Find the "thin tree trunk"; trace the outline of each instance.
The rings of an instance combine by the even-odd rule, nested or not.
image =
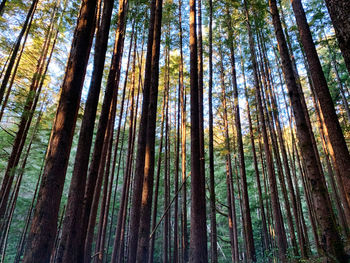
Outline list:
[[[224,69],[222,61],[223,57],[221,47],[220,48],[220,60],[219,64],[220,70],[220,77],[222,97],[223,115],[224,127],[225,149],[227,153],[225,157],[226,161],[226,178],[227,190],[228,212],[228,219],[230,236],[231,254],[233,262],[239,262],[238,236],[237,233],[238,229],[237,224],[236,214],[235,201],[234,187],[232,181],[233,176],[231,156],[231,152],[229,132],[227,116],[226,89],[224,78]]]
[[[161,155],[162,155],[163,148],[164,126],[164,121],[165,105],[167,105],[168,96],[168,92],[167,89],[164,89],[163,103],[162,108],[161,125],[160,142],[158,154],[157,169],[155,191],[153,203],[152,225],[152,232],[155,229],[157,222],[158,198],[159,192],[160,172],[162,159]],[[148,263],[151,263],[155,260],[153,259],[154,253],[155,239],[155,235],[152,235],[150,242],[149,254]]]
[[[245,240],[247,248],[247,259],[250,263],[251,261],[255,262],[256,260],[255,249],[254,244],[252,224],[251,216],[250,211],[250,207],[248,194],[248,190],[246,174],[245,165],[243,144],[241,122],[240,117],[240,113],[238,99],[238,93],[236,73],[235,58],[234,47],[233,30],[233,26],[232,24],[228,6],[226,6],[226,12],[228,28],[227,29],[229,42],[231,69],[232,85],[233,89],[234,103],[234,115],[236,134],[237,138],[238,154],[240,173],[241,176],[242,198],[243,213],[242,218],[246,235]]]
[[[276,231],[278,249],[279,257],[282,262],[286,262],[287,242],[286,237],[280,205],[278,196],[277,185],[270,148],[267,133],[260,92],[260,88],[257,65],[254,43],[254,40],[252,35],[247,4],[245,0],[245,8],[249,38],[249,43],[251,54],[251,58],[253,66],[254,78],[254,83],[256,91],[256,97],[261,127],[262,137],[263,137],[265,153],[267,162],[268,174],[269,178],[272,209],[275,221],[275,233]]]
[[[33,0],[29,9],[25,20],[22,26],[22,28],[17,38],[16,43],[14,47],[4,76],[0,87],[0,103],[2,103],[4,94],[15,62],[22,40],[23,37],[26,31],[27,30],[31,27],[31,23],[28,23],[31,21],[34,14],[37,6],[38,0]],[[1,4],[2,6],[3,2],[5,5],[4,0],[3,0]],[[0,10],[0,16],[1,14],[1,8]],[[23,45],[25,44],[24,42]]]
[[[299,256],[298,248],[292,217],[289,200],[288,199],[287,188],[286,190],[285,180],[282,167],[282,163],[280,155],[279,147],[277,142],[277,138],[275,128],[273,124],[274,118],[273,118],[271,109],[274,111],[278,110],[271,106],[270,98],[265,93],[268,93],[267,89],[271,87],[271,83],[269,77],[268,70],[261,64],[262,77],[264,85],[265,92],[262,89],[261,94],[263,101],[266,119],[270,133],[272,146],[273,151],[277,165],[277,172],[280,183],[281,188],[284,201],[285,209],[287,217],[287,221],[289,229],[291,242],[293,250],[295,256]],[[261,53],[260,50],[260,44],[259,47],[259,53]],[[265,59],[261,58],[262,62]]]
[[[170,245],[168,241],[170,233],[169,232],[169,218],[168,207],[170,202],[169,193],[169,176],[170,178],[169,171],[169,165],[170,167],[169,160],[170,153],[169,148],[170,148],[169,135],[169,99],[166,103],[165,114],[165,146],[164,169],[164,199],[163,197],[164,203],[164,213],[163,236],[163,245],[162,262],[166,263],[170,262],[168,253]],[[168,83],[169,83],[167,77],[169,77],[167,70],[165,68],[166,74],[165,80],[167,93],[169,88]],[[169,67],[167,59],[168,55],[168,49],[165,56],[166,58],[166,67]]]
[[[145,75],[144,94],[146,97],[146,78],[148,79],[149,91],[148,104],[144,96],[143,106],[141,121],[144,120],[146,125],[144,126],[140,123],[137,159],[136,160],[136,167],[134,183],[134,187],[130,219],[130,232],[128,258],[129,262],[148,260],[149,236],[151,219],[154,176],[155,141],[157,106],[158,93],[159,75],[160,42],[161,38],[162,8],[163,0],[156,0],[151,6],[154,16],[151,15],[150,32],[149,30],[148,48],[152,48],[151,53],[147,50],[147,56],[151,54],[151,69],[146,69]],[[141,139],[142,129],[146,129],[145,133],[146,137]],[[146,145],[140,145],[144,139]],[[144,112],[144,107],[149,108]],[[143,116],[146,112],[148,116]],[[144,156],[141,158],[140,154]],[[147,57],[146,66],[147,66]]]
[[[182,29],[182,0],[179,0],[179,28],[180,62],[179,69],[180,91],[181,115],[181,167],[183,188],[182,195],[182,209],[181,230],[182,236],[181,240],[182,248],[182,260],[187,263],[189,256],[188,234],[187,227],[187,196],[186,173],[186,94],[184,86],[183,60],[183,43],[182,36],[183,38]]]
[[[9,85],[9,86],[6,91],[6,94],[1,106],[0,117],[0,121],[1,121],[10,96],[11,92],[17,73],[18,67],[19,67],[23,52],[24,52],[25,46],[29,33],[30,29],[34,16],[35,15],[32,15],[29,22],[29,25],[26,30],[23,42],[24,44],[22,44],[20,52],[17,58],[16,63],[14,67]],[[4,65],[2,71],[0,75],[0,80],[9,62],[11,56],[8,56],[7,60]],[[13,50],[12,48],[11,53]],[[1,15],[1,11],[0,13]]]
[[[21,156],[32,120],[34,112],[36,108],[42,87],[53,52],[57,37],[58,30],[56,33],[50,53],[49,52],[52,35],[54,32],[54,24],[56,13],[56,8],[54,8],[51,18],[51,23],[43,45],[43,50],[37,62],[37,66],[32,78],[32,80],[23,110],[17,133],[13,145],[10,157],[9,157],[1,188],[0,197],[1,204],[0,205],[0,219],[2,218],[5,212],[9,195],[11,190],[15,172]]]
[[[218,263],[217,240],[216,212],[215,206],[216,208],[215,199],[216,199],[215,194],[215,184],[214,161],[214,157],[213,134],[213,108],[212,97],[213,75],[213,43],[212,45],[213,39],[213,4],[212,0],[209,0],[209,85],[208,83],[209,89],[208,103],[209,105],[209,164],[210,198],[210,224],[211,236],[210,234],[211,240],[211,263]]]
[[[128,9],[128,0],[120,0],[119,3],[118,20],[117,24],[118,26],[115,41],[111,65],[107,81],[107,85],[98,126],[91,162],[89,169],[87,182],[85,187],[84,200],[84,206],[81,218],[81,232],[78,250],[79,256],[82,260],[83,257],[86,234],[86,230],[88,226],[89,219],[91,211],[91,206],[93,201],[93,197],[98,175],[98,171],[100,166],[103,148],[103,144],[108,143],[108,137],[106,136],[109,118],[112,114],[113,116],[116,109],[118,89],[120,77],[120,72],[125,35],[125,31]]]
[[[252,149],[254,168],[258,190],[259,202],[261,217],[262,224],[263,242],[263,252],[269,248],[268,231],[267,232],[266,218],[263,201],[261,184],[257,158],[254,139],[254,132],[251,118],[249,102],[248,101],[248,93],[246,83],[244,64],[243,57],[241,59],[241,67],[243,78],[246,103],[248,119],[249,129],[250,140]]]
[[[176,145],[175,150],[176,154],[175,155],[175,166],[174,187],[174,193],[176,194],[178,191],[179,185],[178,187],[179,181],[179,168],[180,140],[180,89],[178,90],[177,103],[177,108],[175,113],[175,117],[174,119],[176,123],[176,132],[175,141]],[[174,233],[173,262],[178,262],[180,257],[179,256],[179,239],[178,234],[179,236],[178,223],[178,205],[179,199],[177,195],[175,195],[174,214]]]

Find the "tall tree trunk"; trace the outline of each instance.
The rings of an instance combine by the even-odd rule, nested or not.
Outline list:
[[[220,72],[220,79],[222,98],[223,113],[224,131],[225,149],[227,153],[225,157],[226,163],[226,177],[227,191],[228,213],[228,218],[230,237],[231,252],[232,262],[239,262],[238,234],[237,233],[238,230],[235,203],[235,196],[233,182],[233,176],[231,154],[230,140],[229,133],[227,112],[226,93],[226,88],[224,79],[224,75],[223,58],[221,47],[220,48],[220,60],[219,64]]]
[[[178,234],[179,236],[178,223],[178,199],[179,199],[177,194],[179,186],[179,161],[180,155],[179,157],[180,151],[180,89],[178,90],[177,103],[177,108],[175,113],[176,131],[175,141],[176,145],[175,150],[176,154],[175,155],[175,165],[174,186],[175,199],[174,210],[174,241],[173,246],[174,244],[173,253],[173,262],[178,262],[179,260],[179,239]]]
[[[77,248],[79,244],[81,229],[81,224],[80,219],[83,209],[83,202],[86,180],[86,176],[90,154],[96,113],[100,90],[108,41],[109,30],[114,0],[103,0],[103,7],[101,23],[98,27],[96,34],[94,61],[93,70],[90,85],[80,132],[70,188],[65,216],[63,221],[61,241],[58,250],[57,262],[78,262],[78,257]]]
[[[102,152],[102,156],[98,173],[98,182],[95,187],[94,196],[92,204],[92,208],[90,214],[87,236],[85,242],[85,257],[89,258],[91,255],[91,249],[94,233],[94,229],[96,221],[96,216],[101,189],[102,178],[104,173],[106,173],[105,180],[109,177],[110,170],[110,166],[112,154],[113,134],[115,123],[115,119],[116,111],[112,110],[106,132],[106,136]],[[130,40],[128,55],[126,66],[125,78],[123,88],[121,106],[119,116],[115,149],[117,150],[119,145],[120,132],[121,126],[121,122],[123,118],[126,92],[128,77],[130,60],[133,43],[134,33],[134,23],[133,25]],[[115,104],[114,100],[112,103]]]
[[[200,150],[200,165],[201,173],[205,178],[205,164],[204,141],[204,126],[203,103],[203,92],[204,88],[203,81],[203,56],[202,23],[202,4],[201,0],[197,0],[197,9],[196,13],[198,21],[196,24],[198,32],[197,35],[197,44],[198,66],[198,96],[199,110],[199,128]]]
[[[151,11],[148,40],[144,88],[144,93],[138,140],[138,147],[136,161],[136,167],[134,179],[134,187],[132,197],[132,202],[130,218],[130,234],[128,246],[128,262],[134,262],[141,259],[148,260],[148,251],[153,189],[154,173],[154,151],[158,88],[160,45],[162,13],[162,0],[153,0],[151,6]]]
[[[188,262],[188,255],[189,247],[188,242],[187,219],[187,195],[186,172],[186,94],[184,86],[184,77],[183,66],[184,62],[183,55],[183,43],[182,36],[183,38],[182,29],[182,0],[179,0],[179,31],[180,61],[179,70],[180,92],[181,114],[181,168],[183,188],[182,195],[182,209],[181,230],[182,236],[181,240],[182,248],[182,258],[184,262]]]
[[[258,41],[259,45],[259,51],[261,59],[261,67],[262,77],[264,89],[262,89],[261,94],[263,99],[264,109],[266,113],[266,119],[270,133],[273,152],[276,160],[277,172],[280,183],[282,195],[284,200],[284,204],[285,208],[290,235],[291,242],[293,250],[295,256],[299,256],[298,247],[294,227],[287,191],[283,172],[282,165],[275,127],[273,124],[274,120],[277,127],[276,120],[277,116],[273,116],[272,112],[278,110],[273,106],[271,102],[271,95],[268,89],[271,89],[271,85],[273,85],[269,76],[269,68],[266,67],[269,65],[262,63],[265,59],[261,53],[261,43],[262,42]]]
[[[340,173],[343,187],[345,191],[348,204],[350,204],[350,155],[343,135],[329,90],[313,40],[312,36],[301,1],[299,0],[292,0],[292,5],[296,19],[300,35],[301,41],[303,45],[307,59],[314,89],[319,102],[321,118],[324,124],[324,131],[326,136],[329,140],[328,145],[330,153],[336,167]]]
[[[213,4],[212,0],[209,0],[209,85],[208,83],[209,89],[208,101],[209,107],[209,171],[210,193],[210,212],[211,246],[211,263],[218,263],[217,240],[216,212],[215,195],[215,184],[214,161],[214,156],[213,133],[213,108],[212,97],[213,75],[213,43]]]
[[[164,129],[164,121],[165,105],[167,105],[168,96],[168,92],[167,89],[164,89],[163,103],[162,107],[161,126],[160,141],[158,154],[157,169],[156,180],[155,189],[155,193],[153,203],[152,225],[152,230],[153,232],[156,227],[157,222],[158,199],[159,191],[160,173],[162,158],[163,145]],[[153,261],[154,250],[155,242],[155,235],[152,235],[150,242],[149,254],[148,263],[152,263]]]
[[[200,92],[198,82],[198,59],[197,44],[196,21],[196,0],[190,0],[190,79],[191,101],[191,201],[191,222],[190,245],[190,262],[207,262],[207,246],[206,223],[205,175],[201,171],[201,151],[200,114]]]
[[[57,225],[58,214],[68,162],[79,105],[88,59],[90,52],[94,30],[95,20],[96,0],[83,0],[74,36],[70,55],[68,61],[66,72],[62,87],[62,91],[52,132],[43,176],[35,212],[24,257],[24,262],[47,262],[50,257],[51,249],[53,248]]]
[[[85,187],[84,200],[84,207],[81,217],[81,230],[78,250],[79,256],[83,260],[84,246],[86,235],[86,230],[88,226],[92,202],[98,175],[98,171],[100,166],[103,148],[103,145],[108,143],[108,136],[106,136],[109,118],[115,113],[117,101],[118,88],[120,77],[120,72],[125,35],[125,31],[128,8],[128,0],[120,0],[119,3],[118,19],[117,26],[118,24],[111,65],[107,81],[107,84],[104,98],[95,141],[91,162],[89,169],[87,182]]]
[[[251,54],[251,58],[253,66],[254,79],[254,83],[256,91],[256,97],[259,114],[262,135],[264,143],[264,148],[266,157],[268,174],[270,186],[270,190],[272,207],[272,211],[274,216],[275,222],[275,233],[276,231],[278,249],[279,257],[282,262],[286,262],[287,242],[286,237],[280,205],[278,196],[277,185],[271,152],[270,149],[265,120],[261,98],[260,92],[260,88],[257,65],[254,41],[251,30],[251,26],[250,26],[248,9],[246,1],[244,1],[246,14],[248,31],[249,37],[249,43]]]
[[[248,93],[246,83],[244,64],[243,57],[241,59],[241,67],[244,85],[244,88],[246,103],[248,119],[249,129],[249,133],[252,150],[254,166],[254,168],[256,179],[258,191],[259,202],[261,217],[262,224],[263,244],[263,249],[264,251],[268,249],[269,247],[268,232],[266,222],[266,216],[263,201],[261,184],[257,158],[255,145],[254,138],[254,132],[251,117],[250,108],[248,100]]]
[[[296,81],[293,73],[293,69],[286,41],[284,36],[276,2],[275,0],[269,0],[269,4],[278,45],[282,61],[282,68],[285,78],[290,98],[295,119],[298,140],[308,172],[308,180],[310,184],[313,201],[315,205],[315,210],[319,225],[322,238],[322,248],[329,257],[342,261],[346,261],[346,256],[344,250],[343,244],[337,231],[334,219],[334,215],[330,206],[330,202],[326,186],[324,182],[323,176],[318,166],[315,154],[311,140],[311,134],[307,126],[305,115],[301,102]]]
[[[255,249],[254,244],[252,224],[250,210],[250,206],[249,202],[247,180],[246,175],[243,144],[242,133],[238,96],[237,80],[236,75],[235,56],[234,49],[233,26],[232,24],[228,6],[226,6],[226,16],[228,26],[227,30],[228,34],[230,54],[231,70],[232,83],[234,100],[234,115],[236,134],[237,138],[238,154],[240,173],[241,177],[242,191],[243,221],[246,236],[244,237],[246,242],[247,250],[247,259],[249,262],[256,261]]]
[[[169,218],[168,207],[170,202],[169,191],[170,186],[169,183],[169,170],[170,162],[169,164],[170,155],[169,124],[169,100],[167,100],[165,112],[165,146],[164,169],[164,195],[163,199],[164,203],[164,212],[163,235],[163,245],[162,262],[167,263],[171,261],[169,256],[169,250],[170,246],[169,242]],[[166,88],[168,93],[169,83],[167,77],[169,77],[168,72],[168,59],[167,61],[168,54],[168,50],[166,50],[166,65],[167,69],[165,69],[166,73],[165,82],[167,87]]]
[[[7,107],[8,100],[10,96],[14,82],[15,81],[19,65],[25,48],[25,44],[27,40],[30,30],[34,15],[32,15],[30,19],[29,24],[25,33],[22,46],[20,51],[17,57],[12,74],[11,78],[9,81],[9,85],[6,91],[6,94],[1,106],[0,116],[0,120],[1,122],[6,107]],[[5,71],[6,67],[8,64],[11,57],[10,55],[9,55],[3,67],[0,75],[0,79],[1,79],[3,74]],[[10,54],[11,54],[12,50],[13,52],[14,46],[11,50]],[[18,43],[15,43],[15,47],[16,45]]]
[[[350,19],[349,15],[350,9],[350,2],[346,0],[325,0],[328,10],[330,16],[335,30],[337,39],[345,61],[348,70],[350,73]]]

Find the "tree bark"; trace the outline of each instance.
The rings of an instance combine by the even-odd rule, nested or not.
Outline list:
[[[68,162],[69,155],[78,111],[82,88],[93,37],[95,20],[96,0],[83,0],[74,36],[65,76],[62,87],[62,91],[50,140],[45,167],[35,212],[31,227],[26,250],[24,257],[24,262],[47,262],[50,257],[51,249],[53,248],[57,227],[58,214]]]
[[[148,40],[146,63],[143,104],[139,129],[138,146],[136,161],[136,167],[134,181],[134,187],[132,197],[132,202],[130,218],[130,233],[128,247],[128,262],[133,262],[148,259],[149,235],[150,229],[153,188],[154,174],[154,153],[156,120],[159,72],[160,41],[161,35],[162,7],[163,0],[153,0],[151,6],[151,11]]]
[[[275,233],[276,231],[278,249],[279,257],[282,262],[286,262],[287,242],[286,237],[280,205],[278,196],[277,185],[271,152],[270,149],[265,120],[261,98],[257,64],[254,44],[254,40],[252,35],[247,4],[245,0],[245,8],[249,38],[249,43],[251,54],[251,58],[253,66],[254,79],[254,83],[256,92],[256,97],[259,114],[262,135],[264,143],[264,149],[265,151],[270,188],[271,199],[273,216],[275,220]]]
[[[219,64],[220,70],[220,79],[222,98],[223,113],[224,131],[225,149],[227,153],[225,156],[226,166],[226,177],[227,191],[228,213],[228,220],[230,236],[231,253],[232,261],[235,262],[239,262],[238,234],[237,233],[238,229],[237,224],[237,220],[235,204],[235,196],[233,182],[233,176],[231,154],[230,140],[229,133],[227,112],[226,93],[226,89],[225,85],[224,76],[223,57],[221,47],[220,48],[220,60]]]
[[[339,46],[341,50],[348,70],[350,73],[350,19],[349,15],[350,9],[350,2],[346,0],[325,0],[328,10],[330,16],[336,33],[336,36],[338,40]]]
[[[328,139],[328,145],[330,153],[336,167],[340,172],[342,184],[345,191],[348,204],[350,204],[350,156],[343,133],[342,132],[334,106],[322,68],[315,46],[302,4],[300,0],[291,0],[299,31],[301,40],[307,59],[314,89],[319,102],[321,118],[323,122],[325,135]]]
[[[213,76],[213,43],[212,45],[213,39],[213,1],[209,0],[209,85],[208,83],[209,89],[208,101],[209,107],[209,165],[210,199],[210,222],[211,236],[210,234],[211,242],[211,263],[218,263],[217,240],[216,212],[215,195],[215,183],[214,160],[214,156],[213,133],[213,107],[212,98]]]
[[[191,201],[191,222],[190,245],[190,262],[208,262],[207,251],[206,218],[205,182],[205,175],[201,171],[201,153],[200,146],[201,148],[200,131],[200,100],[199,102],[200,92],[198,82],[198,61],[196,23],[196,0],[190,0],[190,79],[191,101]]]
[[[317,161],[311,140],[311,134],[307,126],[305,115],[301,102],[295,77],[293,73],[293,69],[286,41],[284,36],[280,19],[277,7],[276,0],[269,0],[270,10],[280,53],[282,61],[282,68],[285,78],[290,98],[295,119],[298,140],[308,172],[308,180],[310,184],[312,197],[314,202],[316,215],[319,223],[320,230],[322,237],[322,248],[328,257],[341,261],[346,261],[346,256],[344,250],[343,244],[337,231],[334,219],[334,215],[330,206],[330,201],[325,183],[322,175],[317,163]]]
[[[91,211],[91,206],[93,201],[93,197],[102,155],[103,145],[109,141],[106,135],[107,131],[108,121],[111,115],[113,115],[116,109],[118,88],[120,77],[120,72],[125,35],[125,31],[128,8],[128,0],[120,0],[119,5],[117,29],[111,65],[107,81],[107,84],[104,98],[100,117],[91,162],[89,169],[87,182],[85,187],[84,200],[84,206],[81,217],[81,229],[79,245],[77,250],[81,259],[83,258],[86,234],[86,230],[88,226],[89,219]]]
[[[245,162],[243,144],[241,123],[240,116],[240,112],[238,98],[238,93],[236,72],[235,59],[234,47],[233,28],[229,11],[229,7],[226,5],[226,13],[228,28],[227,28],[229,44],[230,53],[231,71],[232,82],[234,101],[234,116],[236,133],[236,137],[238,149],[239,169],[241,178],[243,215],[242,216],[245,232],[246,236],[244,237],[246,242],[247,250],[247,260],[250,262],[255,262],[256,258],[255,251],[253,235],[252,223],[250,211],[250,207],[248,193],[247,179],[246,177]]]
[[[57,262],[78,262],[78,254],[76,253],[80,238],[81,228],[81,223],[79,219],[83,210],[83,201],[86,182],[86,178],[94,128],[97,106],[100,92],[108,40],[109,30],[114,0],[104,0],[101,23],[98,27],[96,34],[94,61],[93,70],[90,85],[80,132],[73,170],[72,179],[69,191],[67,206],[62,228],[62,234],[60,244],[58,250]]]

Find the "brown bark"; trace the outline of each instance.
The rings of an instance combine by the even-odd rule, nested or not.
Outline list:
[[[252,150],[254,167],[255,174],[257,185],[260,210],[262,225],[263,247],[263,253],[269,248],[269,244],[268,233],[266,222],[266,216],[263,201],[261,184],[259,168],[258,167],[258,163],[254,139],[254,132],[251,117],[250,108],[248,100],[248,93],[246,83],[244,64],[243,57],[241,59],[241,67],[243,79],[245,96],[246,102],[247,111],[249,128],[249,133]]]
[[[109,173],[109,167],[106,166],[106,162],[110,157],[112,149],[113,135],[113,130],[115,117],[115,113],[111,114],[109,122],[107,126],[104,145],[103,146],[97,180],[96,181],[95,188],[93,194],[93,199],[91,204],[91,208],[89,216],[88,223],[86,230],[86,235],[84,245],[84,262],[89,263],[91,260],[91,248],[93,240],[97,214],[103,181],[108,181]],[[104,210],[103,205],[102,203],[101,210]],[[99,255],[94,258],[99,256]]]
[[[159,185],[160,179],[160,173],[161,167],[163,146],[164,128],[164,121],[165,105],[167,105],[168,96],[168,92],[167,89],[164,89],[163,103],[162,107],[161,126],[161,134],[158,154],[157,169],[156,180],[155,189],[155,193],[153,203],[152,225],[152,230],[153,232],[156,226],[158,204]],[[153,262],[154,249],[155,243],[155,235],[152,235],[150,242],[149,255],[148,262],[151,263]]]
[[[86,176],[90,154],[97,107],[101,85],[106,52],[107,48],[108,36],[111,19],[113,0],[105,0],[102,14],[101,23],[98,27],[96,34],[94,61],[93,71],[83,118],[81,126],[77,149],[68,199],[65,217],[63,223],[61,240],[58,251],[57,262],[67,262],[70,260],[77,262],[79,256],[77,252],[77,248],[79,244],[81,229],[81,223],[79,219],[83,210],[82,206],[86,181]]]
[[[179,174],[180,142],[180,89],[178,90],[177,103],[177,107],[175,115],[176,129],[175,144],[176,142],[175,153],[176,151],[175,158],[175,165],[174,186],[174,191],[175,195],[178,191],[179,185]],[[178,210],[179,203],[179,199],[177,195],[175,196],[174,213],[174,232],[173,253],[173,262],[178,262],[180,257],[179,256],[179,231],[178,224],[179,208]]]
[[[128,10],[128,0],[120,0],[119,3],[118,19],[117,26],[118,24],[111,65],[107,81],[107,84],[104,98],[95,141],[91,162],[89,169],[87,182],[85,187],[84,200],[84,206],[81,218],[81,229],[78,252],[80,258],[83,258],[84,245],[86,236],[86,230],[88,226],[92,203],[100,165],[104,144],[108,144],[108,136],[106,136],[108,129],[108,121],[115,113],[117,101],[118,88],[120,77],[120,71],[122,56],[124,45],[126,18]]]
[[[179,70],[180,92],[181,116],[181,168],[183,188],[182,195],[182,209],[181,214],[182,212],[181,225],[181,246],[182,258],[184,262],[188,262],[189,247],[188,242],[187,219],[187,195],[186,172],[186,95],[184,86],[183,59],[183,44],[182,35],[183,37],[182,30],[182,0],[179,0],[179,32],[180,60]]]
[[[332,23],[336,33],[336,36],[338,40],[339,46],[341,50],[348,70],[350,73],[350,19],[348,14],[350,13],[350,2],[346,0],[325,0],[326,3],[330,17],[331,17]]]
[[[161,35],[162,7],[163,0],[153,0],[151,6],[151,11],[147,51],[145,76],[143,105],[142,109],[139,132],[135,175],[134,180],[131,211],[130,218],[130,233],[128,245],[128,262],[143,261],[147,261],[148,257],[149,234],[150,230],[151,214],[154,174],[154,153],[156,120],[159,72],[160,41]]]
[[[203,103],[203,92],[204,88],[203,81],[203,56],[202,23],[202,6],[201,0],[197,0],[197,14],[196,12],[197,18],[197,44],[198,66],[198,87],[199,119],[199,128],[200,150],[200,164],[201,174],[205,177],[205,167],[204,138],[204,126]]]
[[[110,123],[108,128],[104,145],[103,150],[103,156],[100,163],[99,172],[99,180],[102,180],[103,173],[105,173],[105,187],[108,188],[108,180],[110,172],[112,155],[113,137],[113,128],[115,124],[115,116],[116,112],[114,111],[111,116],[109,121]],[[85,256],[90,257],[91,255],[91,249],[93,238],[96,219],[96,215],[98,206],[98,202],[101,190],[101,185],[96,184],[94,196],[93,203],[92,207],[94,208],[90,214],[89,225],[88,230],[88,234],[85,241]],[[133,43],[134,33],[134,23],[132,29],[130,38],[130,42],[124,82],[123,89],[122,98],[117,131],[116,138],[115,148],[115,152],[114,156],[116,156],[116,152],[119,146],[121,125],[124,113],[125,98],[129,72],[129,67]],[[95,249],[95,254],[99,254],[94,259],[102,260],[103,252],[100,248],[105,243],[101,239],[97,239]],[[104,195],[104,200],[102,203],[100,220],[104,221],[103,220],[103,214],[105,211],[105,203],[107,196],[107,191]],[[99,234],[102,230],[102,224],[100,227]],[[106,153],[106,159],[103,158]]]
[[[234,115],[236,134],[237,145],[238,149],[239,169],[241,178],[242,198],[242,203],[243,211],[242,218],[244,226],[245,232],[245,238],[247,249],[247,261],[256,261],[255,249],[254,244],[252,224],[250,210],[250,206],[249,202],[247,181],[246,174],[245,165],[243,144],[241,122],[240,117],[240,113],[238,99],[238,93],[236,73],[235,58],[234,47],[233,30],[233,26],[232,24],[228,6],[226,6],[226,12],[228,28],[227,27],[230,53],[231,71],[232,82],[234,101]]]
[[[201,169],[201,151],[200,114],[200,92],[198,82],[198,61],[196,23],[196,0],[190,0],[190,79],[191,101],[191,201],[191,220],[190,243],[190,262],[207,262],[207,246],[206,223],[205,177]]]
[[[24,262],[47,262],[50,257],[50,253],[53,246],[57,227],[58,212],[63,188],[68,161],[79,105],[84,78],[92,41],[95,21],[96,0],[83,0],[74,36],[65,76],[62,87],[62,91],[48,149],[47,158],[35,212],[32,223],[26,250],[24,257]]]
[[[211,263],[218,263],[217,240],[216,212],[215,195],[215,183],[214,160],[213,132],[213,108],[212,97],[213,75],[213,40],[213,4],[212,0],[209,0],[209,85],[208,83],[209,89],[208,101],[209,107],[209,173],[210,195],[210,222],[211,236],[210,234],[211,242]]]
[[[245,8],[249,38],[249,44],[251,53],[251,57],[253,68],[254,78],[254,82],[256,93],[256,97],[259,114],[262,135],[264,143],[264,149],[265,151],[270,188],[271,199],[273,216],[275,221],[275,232],[276,232],[279,257],[282,262],[286,262],[287,243],[279,200],[277,188],[277,185],[271,152],[270,149],[265,120],[260,92],[260,86],[259,81],[257,64],[255,52],[254,41],[251,30],[249,19],[248,8],[245,0]]]
[[[272,111],[272,115],[271,119],[273,119],[276,127],[277,132],[277,136],[280,147],[280,151],[282,156],[284,170],[287,181],[288,190],[290,199],[292,206],[293,215],[295,220],[296,227],[301,255],[301,256],[306,258],[308,257],[307,252],[307,246],[302,230],[300,219],[298,215],[298,208],[295,195],[294,187],[292,181],[290,169],[286,149],[285,142],[283,136],[279,113],[277,100],[274,91],[275,85],[271,73],[270,64],[266,54],[266,48],[265,43],[262,39],[262,35],[260,34],[262,49],[262,53],[264,62],[268,85],[267,84],[268,91],[265,92],[269,95]],[[298,249],[297,248],[296,244],[293,244],[294,248]],[[293,236],[291,232],[291,237],[293,240]],[[298,251],[295,252],[298,254]]]
[[[169,193],[170,194],[169,187],[170,189],[169,180],[169,167],[170,151],[169,128],[169,100],[167,100],[165,112],[165,146],[164,169],[164,193],[163,191],[164,197],[163,196],[164,204],[164,213],[163,236],[163,243],[162,247],[163,249],[162,258],[162,262],[166,263],[171,262],[169,252],[170,248],[169,239],[170,234],[169,231],[169,226],[170,228],[169,222],[170,216],[169,218],[168,208],[170,201]],[[168,71],[166,77],[165,84],[170,82],[167,81]],[[168,68],[168,61],[166,61],[166,68],[167,66],[166,72]],[[166,60],[168,56],[168,49],[166,52]],[[167,88],[168,91],[169,86],[166,84]]]
[[[220,70],[220,79],[222,98],[223,114],[225,146],[226,153],[225,157],[226,163],[226,177],[227,191],[228,213],[228,220],[230,236],[231,253],[232,261],[235,262],[239,262],[238,234],[237,233],[238,229],[237,224],[235,202],[235,196],[233,182],[233,176],[231,155],[231,151],[230,142],[227,113],[226,92],[224,77],[224,69],[222,61],[223,57],[221,47],[220,48],[220,60],[219,64]]]
[[[262,90],[261,94],[263,101],[266,119],[270,133],[273,153],[275,157],[277,169],[277,173],[279,180],[285,208],[289,230],[291,242],[294,254],[294,255],[299,256],[298,248],[292,216],[286,187],[285,180],[282,167],[282,163],[280,155],[279,146],[277,141],[277,137],[275,127],[273,124],[274,120],[277,127],[278,126],[276,121],[277,115],[273,116],[272,111],[276,111],[275,105],[271,105],[271,95],[267,88],[271,89],[271,82],[269,77],[269,73],[266,64],[261,63],[262,78],[264,86],[264,91]],[[262,56],[260,50],[261,43],[259,43],[259,50],[260,56]],[[261,62],[265,59],[261,57]]]
[[[280,53],[282,61],[282,68],[285,78],[291,102],[295,120],[298,140],[303,157],[306,164],[308,180],[310,184],[313,201],[315,206],[315,210],[319,225],[322,238],[322,248],[326,254],[334,260],[346,261],[346,258],[342,242],[336,228],[334,221],[334,215],[330,206],[330,201],[325,183],[317,162],[314,149],[311,140],[311,134],[308,128],[305,116],[301,102],[295,77],[293,73],[293,69],[286,41],[284,36],[276,2],[275,0],[269,0],[270,10]]]
[[[324,124],[324,132],[328,140],[328,147],[332,158],[336,167],[340,173],[342,184],[344,188],[348,204],[350,204],[350,156],[343,133],[336,114],[334,106],[322,68],[315,46],[302,4],[300,0],[292,0],[292,5],[296,19],[302,44],[306,55],[309,67],[313,85],[319,104],[321,118]]]

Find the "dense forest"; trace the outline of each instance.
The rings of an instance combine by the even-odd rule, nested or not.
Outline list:
[[[0,262],[32,263],[179,262],[350,262],[350,80],[350,0],[73,0],[0,0]]]

